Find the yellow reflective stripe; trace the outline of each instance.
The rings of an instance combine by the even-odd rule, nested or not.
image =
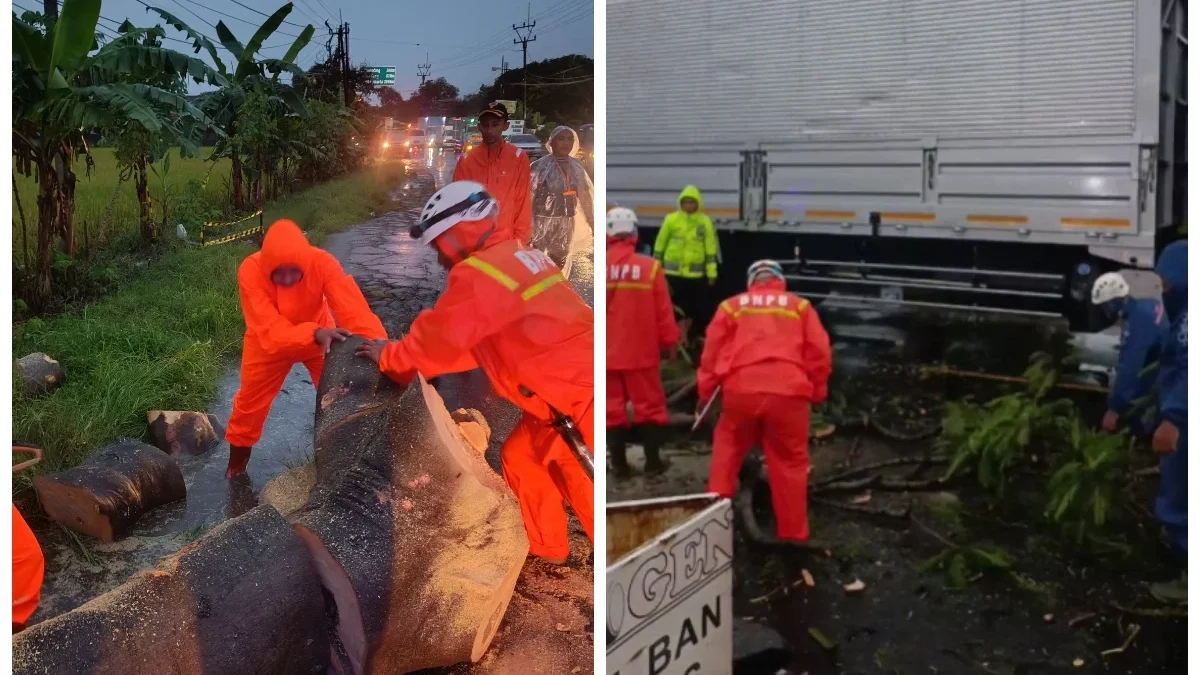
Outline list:
[[[721,309],[732,316],[736,317],[736,313],[732,310],[727,302],[722,302],[720,305],[720,309]]]
[[[561,274],[556,274],[546,278],[523,291],[521,294],[522,300],[528,300],[555,285],[566,280]]]
[[[800,319],[799,310],[791,310],[784,308],[759,308],[747,307],[736,310],[732,315],[735,319],[744,314],[763,315],[778,315],[793,319]]]
[[[464,263],[477,269],[498,282],[508,290],[513,291],[518,287],[519,283],[491,264],[476,257],[468,257]]]
[[[652,285],[648,283],[626,282],[611,282],[607,284],[607,290],[643,290],[648,291],[653,290]]]
[[[652,268],[650,272],[650,277],[653,278],[655,277],[660,267],[659,262],[656,258],[653,263]]]

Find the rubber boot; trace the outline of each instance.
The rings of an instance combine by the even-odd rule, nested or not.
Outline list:
[[[1151,584],[1149,590],[1151,595],[1160,602],[1170,605],[1187,605],[1187,573],[1185,569],[1179,578],[1169,581]]]
[[[247,466],[252,452],[252,447],[231,446],[229,459],[225,476],[228,479],[233,479],[246,473]]]
[[[609,428],[607,432],[608,449],[611,457],[614,479],[623,480],[630,478],[632,474],[628,461],[626,452],[629,435],[629,429],[623,428]]]
[[[669,464],[661,457],[660,450],[663,441],[662,434],[663,428],[655,425],[640,425],[637,430],[642,442],[646,459],[645,472],[648,477],[658,477],[667,471]]]

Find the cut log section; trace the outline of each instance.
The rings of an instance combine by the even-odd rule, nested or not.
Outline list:
[[[261,506],[218,526],[197,541],[160,562],[156,569],[136,574],[124,584],[74,610],[32,626],[13,638],[13,672],[20,675],[170,673],[177,675],[204,675],[323,674],[331,659],[321,589],[309,558],[286,522],[271,506]]]
[[[52,520],[75,531],[110,542],[126,535],[143,515],[153,509],[186,498],[186,487],[180,467],[170,456],[155,448],[139,441],[126,439],[114,442],[79,465],[62,473],[35,478],[34,485],[41,505]]]
[[[16,360],[15,369],[23,391],[27,397],[36,398],[49,393],[61,387],[65,380],[65,373],[58,362],[45,354],[39,352],[30,354]]]
[[[337,608],[337,632],[354,673],[403,673],[479,659],[492,641],[507,608],[529,547],[517,502],[499,476],[459,436],[439,394],[420,376],[401,395],[381,378],[373,363],[352,357],[357,338],[333,346],[321,379],[315,427],[317,482],[311,500],[294,519],[294,528],[315,560],[317,571]]]
[[[451,413],[451,418],[456,422],[457,428],[469,445],[482,455],[488,450],[491,434],[490,426],[481,412],[475,409],[460,408]]]
[[[150,439],[152,444],[161,450],[175,456],[193,456],[203,454],[218,444],[221,438],[221,431],[219,425],[214,424],[215,418],[207,413],[183,411],[149,411],[147,415]]]

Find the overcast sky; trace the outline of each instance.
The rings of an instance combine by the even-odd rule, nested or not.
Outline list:
[[[512,25],[525,23],[527,9],[535,20],[534,41],[528,44],[530,62],[570,54],[593,55],[593,9],[591,0],[449,0],[412,3],[385,0],[293,0],[294,7],[285,24],[266,43],[265,56],[282,57],[294,38],[309,22],[318,30],[297,61],[304,69],[323,56],[328,32],[322,23],[327,19],[336,28],[339,10],[342,20],[350,24],[350,56],[354,65],[396,66],[397,88],[407,99],[420,83],[416,67],[427,58],[432,67],[430,78],[444,77],[466,94],[495,79],[503,55],[510,67],[520,67],[522,56]],[[215,38],[214,24],[222,20],[244,44],[267,16],[284,4],[284,0],[144,0],[181,18],[196,30]],[[140,0],[103,0],[99,29],[115,34],[115,23],[127,18],[142,27],[159,23],[157,14],[148,12]],[[21,8],[40,10],[42,0],[20,0],[12,6],[19,16]],[[190,52],[188,45],[169,41],[171,47]],[[166,26],[168,36],[181,37],[179,32]]]

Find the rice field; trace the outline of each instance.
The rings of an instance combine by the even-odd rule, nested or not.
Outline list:
[[[205,160],[211,149],[205,148],[198,158],[181,159],[177,150],[171,150],[170,167],[166,173],[165,190],[171,198],[171,223],[199,224],[199,220],[228,212],[229,206],[229,160],[221,160],[215,163]],[[83,246],[86,237],[95,237],[102,217],[117,187],[119,172],[113,150],[109,148],[97,148],[92,151],[94,166],[89,175],[82,157],[77,163],[76,209],[75,214],[77,244]],[[32,259],[36,244],[37,196],[38,184],[33,178],[14,173],[17,188],[13,198],[13,261],[20,261],[26,242]],[[110,220],[108,241],[137,235],[139,212],[133,181],[126,181],[120,187]],[[163,199],[164,182],[152,172],[149,187],[157,216]],[[18,196],[25,215],[26,227],[24,233],[18,209]],[[155,167],[161,170],[161,162]]]

